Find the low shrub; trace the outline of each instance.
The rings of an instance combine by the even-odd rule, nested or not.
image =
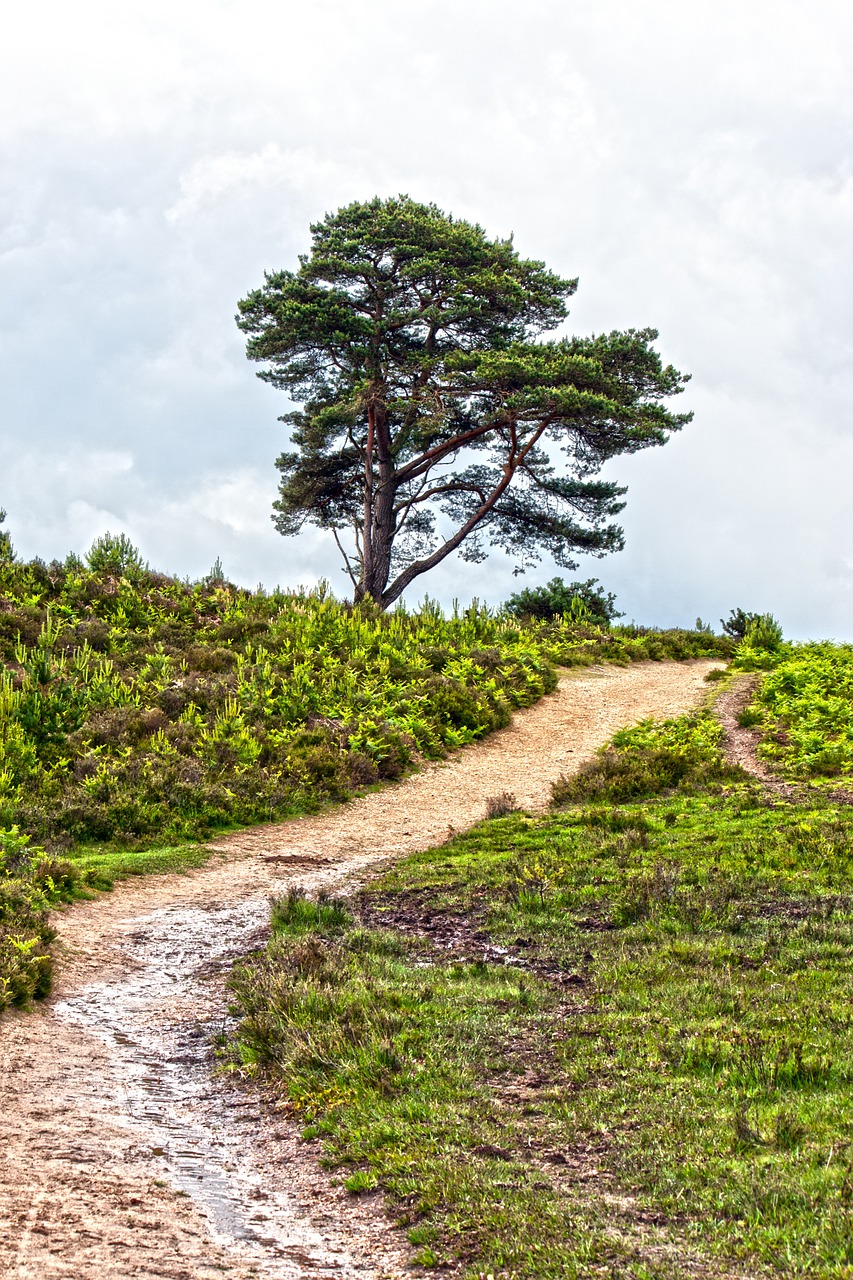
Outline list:
[[[783,633],[781,625],[770,613],[766,613],[752,619],[746,629],[744,640],[745,645],[754,649],[774,651],[780,649],[783,639]]]
[[[620,803],[677,789],[683,791],[742,781],[747,775],[727,761],[722,748],[723,729],[709,713],[699,713],[693,716],[662,722],[647,721],[617,733],[609,744],[575,774],[562,777],[552,785],[552,799],[556,807],[583,802],[603,802]]]
[[[24,1005],[49,993],[52,971],[49,945],[55,935],[48,921],[49,908],[74,897],[85,887],[87,880],[71,863],[49,858],[42,849],[31,846],[28,837],[14,827],[0,830],[0,1011],[11,1005]]]
[[[493,819],[506,816],[517,811],[518,806],[515,794],[505,791],[497,795],[488,798],[486,802],[486,815],[488,819]]]
[[[584,582],[565,583],[561,578],[555,577],[543,586],[527,588],[510,596],[503,607],[511,616],[549,620],[566,615],[578,622],[584,621],[606,626],[618,617],[624,616],[615,608],[615,595],[607,593],[597,579],[592,578]]]

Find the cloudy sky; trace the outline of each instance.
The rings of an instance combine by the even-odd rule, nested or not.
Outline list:
[[[126,531],[155,565],[182,574],[203,574],[218,555],[238,582],[295,585],[325,575],[345,594],[334,553],[318,533],[283,541],[270,524],[284,399],[256,379],[233,320],[237,299],[307,247],[309,221],[354,199],[405,192],[514,238],[519,251],[581,281],[570,319],[575,332],[654,324],[663,356],[694,377],[678,408],[693,408],[696,420],[665,447],[613,464],[612,474],[629,485],[624,553],[580,566],[615,591],[630,619],[663,625],[718,618],[734,605],[775,612],[790,635],[853,638],[853,360],[853,9],[847,0],[718,0],[712,5],[673,0],[524,0],[397,0],[276,0],[37,1],[6,12],[0,62],[0,378],[0,500],[19,553],[50,558],[85,549],[103,530]],[[520,584],[499,554],[480,567],[448,562],[415,592],[499,601]],[[547,563],[525,585],[554,573]]]

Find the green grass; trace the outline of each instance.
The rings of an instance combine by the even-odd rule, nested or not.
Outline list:
[[[103,846],[77,847],[65,860],[79,872],[90,877],[97,888],[109,888],[114,882],[140,875],[178,873],[196,869],[206,864],[215,854],[207,845],[194,842],[147,846],[137,849]]]
[[[620,736],[563,809],[543,818],[517,813],[483,824],[441,848],[409,858],[368,886],[356,904],[283,902],[274,913],[271,943],[234,973],[234,1003],[243,1021],[223,1052],[230,1067],[275,1089],[352,1188],[383,1186],[425,1266],[459,1260],[465,1273],[524,1277],[685,1275],[694,1264],[708,1274],[849,1276],[853,1270],[853,815],[844,806],[771,804],[757,786],[728,771],[706,716]],[[629,754],[644,799],[606,799],[618,754]],[[673,783],[671,755],[680,750],[688,762]]]

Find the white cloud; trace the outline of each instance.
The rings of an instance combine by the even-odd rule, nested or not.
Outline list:
[[[166,219],[171,223],[186,222],[235,195],[242,199],[256,199],[259,191],[309,193],[313,195],[332,186],[356,190],[369,175],[356,165],[318,156],[309,148],[284,149],[274,143],[269,143],[259,150],[243,153],[233,151],[203,158],[194,162],[188,172],[180,176],[180,196],[166,211]]]
[[[204,572],[218,553],[240,581],[298,581],[325,571],[338,583],[335,553],[316,532],[285,543],[269,522],[283,397],[255,381],[232,320],[237,298],[307,247],[309,222],[348,200],[405,190],[515,238],[519,249],[580,280],[571,323],[579,331],[654,323],[665,355],[695,375],[685,399],[697,421],[666,448],[613,466],[630,483],[627,552],[582,570],[604,577],[638,618],[687,621],[732,607],[770,607],[801,632],[853,635],[853,551],[848,534],[846,479],[850,475],[853,181],[851,154],[853,10],[841,0],[723,0],[704,8],[672,0],[605,0],[583,8],[547,0],[430,0],[409,9],[387,0],[252,3],[81,0],[73,6],[50,0],[11,14],[0,54],[0,154],[8,178],[0,199],[0,373],[6,390],[0,436],[0,497],[20,551],[49,558],[120,524],[153,560],[180,572]],[[519,586],[499,557],[481,569],[449,564],[415,590],[499,598]]]

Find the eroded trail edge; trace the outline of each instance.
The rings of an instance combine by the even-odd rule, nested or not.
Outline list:
[[[56,992],[43,1010],[3,1018],[0,1035],[0,1275],[48,1280],[58,1277],[206,1278],[211,1277],[398,1277],[407,1272],[408,1248],[375,1199],[347,1197],[317,1164],[317,1151],[300,1141],[292,1125],[255,1105],[213,1074],[209,1040],[224,1016],[223,978],[233,960],[263,935],[270,898],[296,883],[308,891],[350,885],[382,861],[436,845],[484,817],[488,798],[510,790],[525,809],[545,809],[552,780],[581,766],[618,728],[643,718],[675,716],[702,701],[705,675],[717,662],[697,661],[586,670],[564,675],[556,692],[517,716],[509,728],[402,782],[317,816],[260,827],[213,842],[216,858],[197,872],[126,882],[109,895],[60,915]]]

